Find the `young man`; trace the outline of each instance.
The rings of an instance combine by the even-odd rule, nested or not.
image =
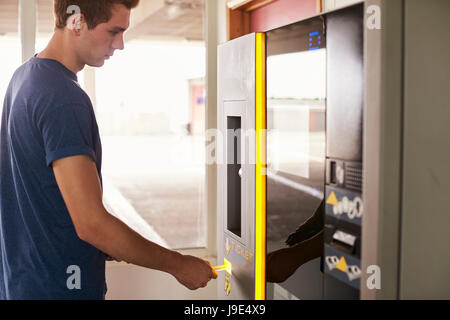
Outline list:
[[[86,65],[100,67],[112,56],[115,50],[124,48],[123,33],[129,26],[130,10],[138,5],[139,0],[55,0],[56,27],[54,35],[45,50],[33,57],[16,71],[10,83],[5,99],[1,125],[0,184],[0,299],[104,299],[106,290],[105,275],[105,255],[137,265],[170,273],[182,284],[192,290],[205,286],[216,275],[209,263],[196,257],[184,255],[164,248],[145,239],[106,211],[102,203],[101,145],[97,124],[91,103],[85,92],[78,86],[76,74]],[[73,15],[67,13],[75,5],[82,13]]]

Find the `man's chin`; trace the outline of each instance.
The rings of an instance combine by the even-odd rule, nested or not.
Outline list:
[[[94,63],[87,63],[88,66],[93,67],[98,67],[96,68],[104,66],[105,62],[105,59],[101,59],[103,60],[100,60]]]

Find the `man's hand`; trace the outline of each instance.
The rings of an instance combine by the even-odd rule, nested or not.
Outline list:
[[[212,267],[210,263],[206,261],[196,257],[188,255],[182,255],[180,258],[178,267],[173,275],[179,282],[190,290],[194,290],[205,287],[211,279],[216,279],[217,276]]]

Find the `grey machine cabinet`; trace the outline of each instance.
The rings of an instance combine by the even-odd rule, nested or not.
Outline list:
[[[266,244],[268,257],[265,268],[270,268],[276,253],[291,249],[325,229],[321,244],[322,254],[310,261],[304,261],[281,283],[267,283],[267,298],[274,298],[273,289],[283,290],[300,299],[326,299],[330,298],[359,299],[362,202],[363,36],[364,5],[359,4],[266,32],[267,126],[267,153]],[[232,274],[219,273],[219,299],[253,299],[255,284],[255,165],[251,162],[256,152],[255,136],[247,133],[255,128],[255,33],[221,44],[218,51],[218,128],[222,138],[218,146],[218,174],[218,262],[226,259],[232,263]],[[307,220],[312,221],[311,228],[301,231]],[[294,81],[304,84],[304,88],[295,89]],[[296,70],[296,62],[306,69]],[[289,259],[298,260],[292,250],[294,256]],[[284,89],[275,89],[281,85]]]

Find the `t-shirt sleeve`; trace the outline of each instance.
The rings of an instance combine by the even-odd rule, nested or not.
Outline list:
[[[77,105],[65,105],[54,108],[50,108],[43,113],[40,118],[39,125],[43,137],[45,152],[47,166],[51,166],[54,161],[67,157],[79,155],[87,155],[96,161],[96,156],[94,151],[92,129],[92,116],[89,108],[81,104]]]

